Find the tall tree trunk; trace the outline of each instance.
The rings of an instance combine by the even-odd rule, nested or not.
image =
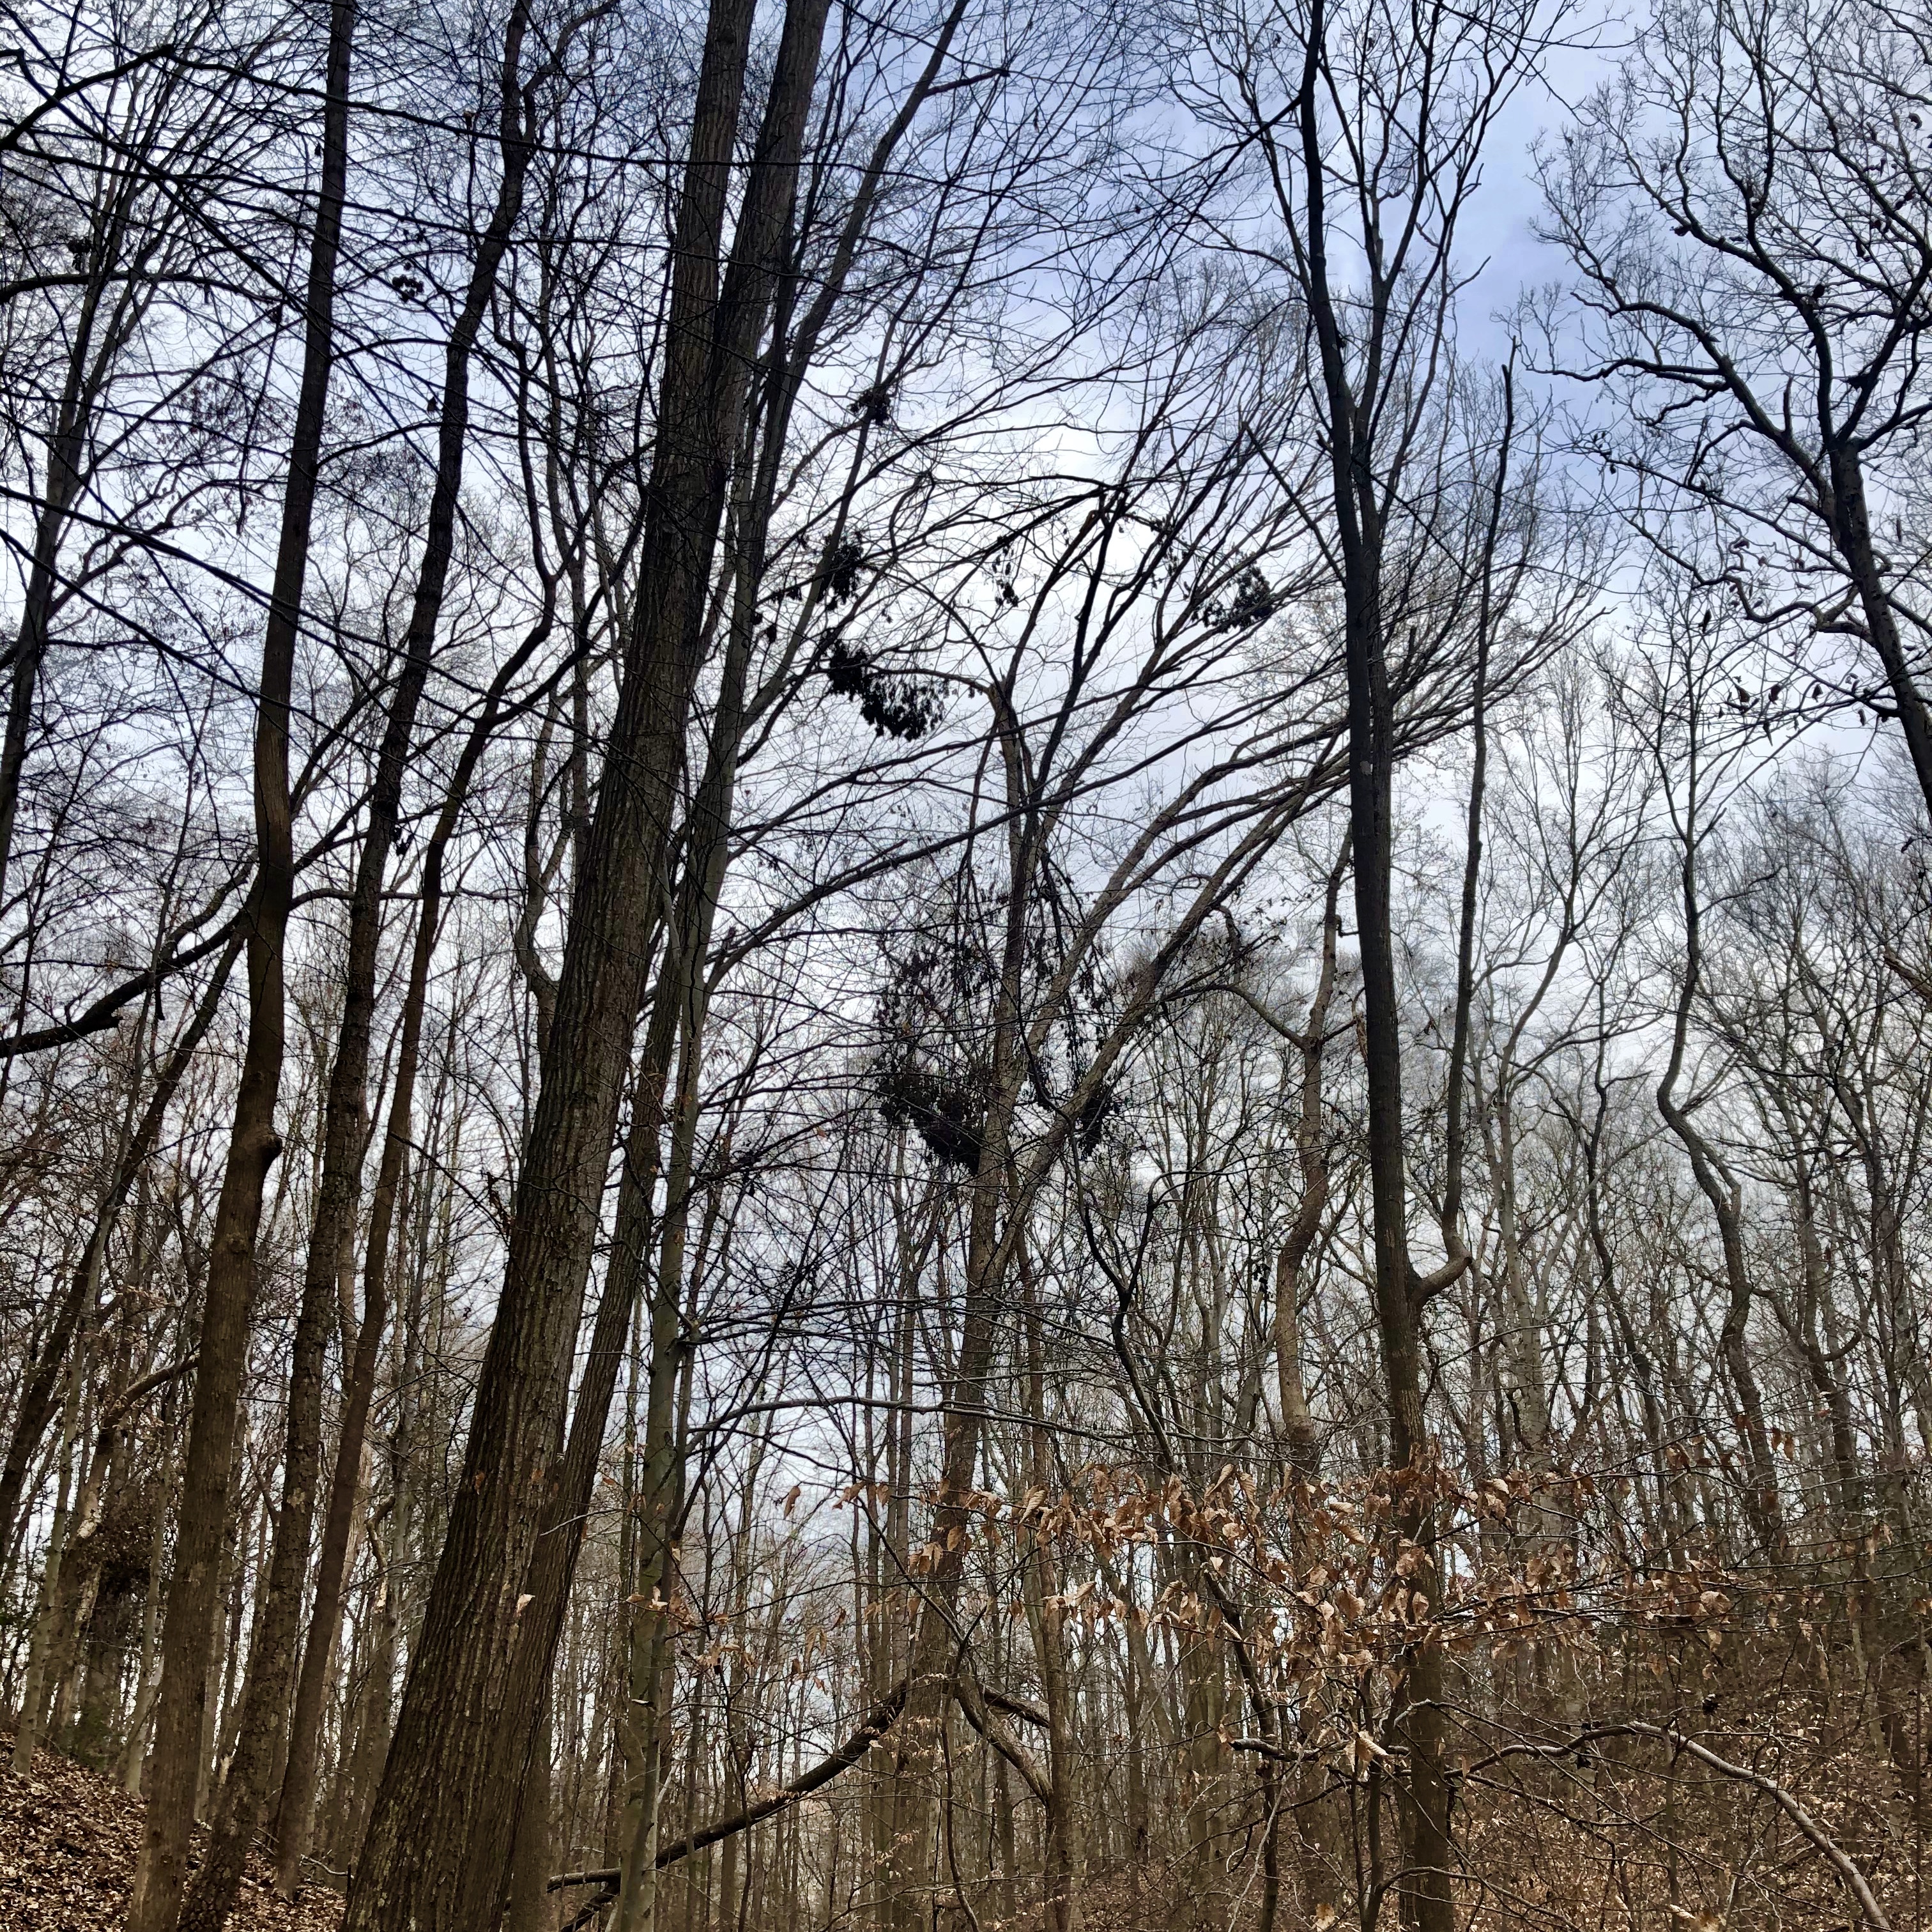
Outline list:
[[[503,1286],[476,1391],[464,1470],[345,1922],[348,1932],[412,1924],[427,1932],[492,1922],[500,1912],[509,1832],[565,1594],[532,1573],[572,1460],[559,1461],[565,1367],[578,1324],[646,964],[642,939],[654,908],[663,906],[675,788],[704,632],[704,614],[749,370],[766,316],[818,63],[825,0],[795,0],[788,9],[745,200],[724,254],[728,191],[754,10],[746,0],[715,0],[707,28],[690,150],[673,247],[672,293],[636,610],[603,777],[574,893],[544,1078],[515,1198]],[[628,1321],[590,1357],[602,1401],[580,1394],[578,1436],[600,1436]],[[578,1538],[557,1537],[566,1587]]]
[[[1400,1013],[1394,980],[1390,897],[1394,757],[1391,712],[1375,588],[1371,578],[1346,622],[1349,682],[1350,802],[1355,857],[1355,898],[1364,985],[1364,1051],[1369,1111],[1368,1138],[1377,1332],[1389,1408],[1389,1462],[1408,1475],[1395,1520],[1399,1532],[1421,1552],[1411,1587],[1433,1603],[1439,1601],[1433,1512],[1428,1498],[1430,1448],[1424,1407],[1421,1324],[1425,1300],[1409,1258],[1400,1056]],[[1418,1646],[1401,1690],[1398,1730],[1408,1750],[1408,1775],[1397,1787],[1403,1843],[1403,1917],[1420,1932],[1454,1932],[1448,1785],[1443,1768],[1440,1651]]]
[[[1862,464],[1853,438],[1835,440],[1826,459],[1828,490],[1824,493],[1827,524],[1853,586],[1870,640],[1882,664],[1906,740],[1913,771],[1928,812],[1932,812],[1932,718],[1912,671],[1872,536]]]
[[[197,1779],[208,1665],[220,1604],[214,1584],[228,1503],[242,1372],[245,1362],[254,1280],[255,1250],[268,1169],[281,1149],[274,1123],[284,1052],[284,947],[294,878],[289,772],[290,707],[334,346],[334,286],[346,177],[349,0],[336,0],[332,23],[320,188],[308,262],[303,364],[261,671],[254,754],[256,870],[239,925],[246,938],[249,995],[248,1031],[210,1254],[158,1694],[152,1777],[128,1918],[128,1932],[172,1932],[178,1916]]]
[[[505,696],[513,680],[550,631],[554,608],[550,599],[518,651],[498,670],[462,753],[424,855],[418,915],[402,1010],[387,1123],[364,1250],[364,1308],[345,1384],[337,1457],[317,1559],[313,1606],[302,1662],[277,1813],[277,1889],[284,1898],[296,1896],[313,1822],[322,1721],[342,1612],[344,1584],[363,1486],[363,1450],[388,1311],[396,1215],[414,1132],[413,1114],[430,968],[442,921],[443,861],[470,782],[500,718]]]
[[[734,488],[734,592],[729,639],[704,775],[690,814],[683,877],[668,933],[637,1083],[618,1213],[619,1238],[596,1319],[558,1514],[569,1521],[586,1501],[597,1439],[613,1391],[622,1336],[646,1281],[650,1194],[656,1175],[664,1072],[680,1030],[682,1076],[674,1122],[668,1201],[656,1278],[650,1290],[645,1454],[638,1466],[627,1462],[626,1718],[621,1728],[625,1780],[615,1833],[620,1854],[616,1924],[627,1932],[656,1924],[660,1884],[656,1862],[670,1723],[670,1599],[676,1582],[674,1521],[683,1493],[681,1452],[670,1404],[687,1360],[680,1322],[680,1277],[706,1012],[710,941],[726,868],[740,741],[748,723],[748,681],[765,567],[767,528],[780,481],[791,410],[884,180],[889,158],[934,86],[966,9],[958,0],[934,39],[927,64],[874,146],[834,253],[811,303],[791,331],[796,266],[790,260],[773,296],[773,338],[761,412],[745,439],[748,458]],[[530,1631],[559,1616],[569,1574],[554,1558],[535,1584]],[[817,606],[814,592],[798,624],[802,635]]]
[[[1347,706],[1349,812],[1361,974],[1375,1314],[1389,1420],[1389,1462],[1403,1474],[1394,1526],[1418,1554],[1409,1591],[1439,1604],[1429,1440],[1423,1401],[1422,1319],[1430,1290],[1410,1261],[1400,1061],[1400,1022],[1391,927],[1392,825],[1396,724],[1389,681],[1383,607],[1384,505],[1373,440],[1382,395],[1358,396],[1353,386],[1329,274],[1325,169],[1320,121],[1328,27],[1323,0],[1312,0],[1297,104],[1306,222],[1304,274],[1317,346],[1336,538],[1341,564]],[[1403,1850],[1400,1902],[1403,1924],[1418,1932],[1454,1932],[1449,1785],[1444,1771],[1441,1652],[1423,1644],[1411,1652],[1393,1717],[1407,1756],[1407,1775],[1396,1786]],[[1371,335],[1386,323],[1389,291],[1378,283]]]
[[[65,377],[46,448],[44,493],[37,518],[20,627],[7,658],[11,661],[4,731],[0,731],[0,906],[3,906],[38,684],[62,584],[60,555],[69,520],[81,491],[90,422],[96,408],[104,365],[125,328],[108,325],[105,345],[96,340],[106,286],[98,274],[84,290],[68,357]],[[86,255],[105,273],[119,251],[95,236]],[[118,218],[109,224],[112,234],[124,232]]]
[[[446,351],[435,478],[401,664],[377,754],[367,825],[352,893],[343,1010],[325,1106],[323,1157],[296,1332],[284,1460],[284,1488],[261,1611],[260,1640],[251,1654],[238,1751],[224,1783],[208,1847],[182,1912],[184,1932],[218,1932],[234,1906],[248,1844],[258,1824],[284,1746],[321,1454],[321,1401],[324,1358],[338,1280],[357,1217],[366,1137],[367,1089],[385,880],[400,818],[402,786],[450,569],[468,426],[470,362],[521,207],[531,153],[536,91],[556,56],[528,80],[522,71],[528,0],[518,0],[505,26],[499,85],[500,185]],[[353,0],[342,0],[340,24],[332,26],[331,73],[336,69],[335,36],[342,37],[342,87],[346,90]]]

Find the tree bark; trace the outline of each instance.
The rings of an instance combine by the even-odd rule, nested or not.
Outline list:
[[[1050,1544],[1036,1528],[1029,1532],[1028,1562],[1023,1579],[1025,1604],[1036,1652],[1047,1724],[1048,1753],[1042,1887],[1046,1932],[1078,1932],[1083,1858],[1073,1768],[1076,1746],[1074,1707],[1066,1668],[1065,1614],[1058,1564]],[[1030,1483],[1045,1496],[1052,1494],[1056,1484],[1052,1436],[1046,1414],[1046,1349],[1039,1298],[1022,1245],[1016,1252],[1024,1297]]]
[[[1424,1406],[1420,1331],[1426,1292],[1409,1258],[1398,1004],[1391,926],[1392,825],[1396,733],[1382,608],[1384,531],[1369,403],[1352,388],[1329,278],[1324,168],[1318,121],[1328,26],[1322,0],[1312,0],[1298,106],[1306,220],[1306,282],[1318,347],[1336,534],[1341,560],[1347,702],[1349,812],[1361,974],[1374,1300],[1388,1409],[1390,1464],[1406,1474],[1395,1527],[1420,1553],[1411,1589],[1439,1603],[1433,1515],[1427,1498],[1430,1448]],[[1397,1787],[1402,1840],[1402,1918],[1419,1932],[1454,1932],[1448,1784],[1444,1772],[1440,1652],[1424,1642],[1413,1651],[1394,1717],[1408,1755],[1408,1775]]]
[[[492,1922],[500,1912],[510,1833],[484,1821],[512,1819],[560,1610],[547,1603],[525,1649],[520,1618],[533,1603],[531,1571],[560,1494],[563,1369],[578,1328],[644,977],[643,933],[664,893],[673,808],[718,530],[753,354],[766,315],[818,62],[825,0],[796,0],[788,10],[748,188],[725,254],[727,197],[754,10],[746,0],[716,0],[708,25],[687,168],[674,241],[670,310],[635,613],[602,781],[575,884],[544,1078],[513,1209],[505,1280],[480,1376],[460,1481],[344,1923],[347,1932],[412,1924],[430,1932]]]
[[[347,52],[332,20],[320,190],[308,260],[303,364],[262,659],[254,753],[256,871],[239,924],[246,937],[249,994],[248,1031],[211,1248],[162,1652],[149,1794],[128,1913],[128,1932],[172,1932],[178,1916],[200,1765],[200,1742],[218,1595],[214,1588],[228,1503],[239,1392],[252,1310],[256,1246],[267,1172],[281,1149],[274,1123],[284,1052],[284,946],[295,878],[288,764],[290,706],[334,346],[334,287],[346,179]]]
[[[289,1698],[320,1463],[323,1360],[344,1254],[355,1230],[366,1139],[367,1091],[385,880],[400,815],[402,786],[448,580],[467,434],[470,362],[521,207],[532,148],[536,92],[556,56],[526,80],[522,70],[528,4],[518,0],[506,25],[499,77],[500,183],[446,351],[436,472],[401,664],[377,754],[368,820],[352,892],[343,1009],[325,1105],[323,1158],[296,1326],[283,1466],[284,1484],[255,1648],[250,1664],[237,1752],[224,1781],[208,1846],[183,1910],[184,1932],[219,1932],[235,1905],[246,1855],[287,1739]],[[346,91],[353,0],[342,0],[332,23],[332,94]],[[350,1468],[359,1466],[359,1439]]]
[[[1340,892],[1351,854],[1346,835],[1328,881],[1324,900],[1320,967],[1304,1032],[1298,1036],[1267,1016],[1298,1050],[1302,1076],[1295,1142],[1302,1192],[1293,1222],[1276,1258],[1274,1322],[1278,1398],[1291,1468],[1304,1480],[1312,1480],[1319,1472],[1319,1444],[1306,1394],[1302,1360],[1299,1307],[1304,1269],[1318,1239],[1329,1197],[1329,1168],[1324,1135],[1323,1078],[1328,1030],[1334,988],[1340,931]]]
[[[1720,1355],[1736,1399],[1749,1474],[1744,1492],[1745,1512],[1764,1553],[1775,1558],[1786,1546],[1783,1512],[1760,1390],[1745,1341],[1754,1295],[1744,1246],[1740,1192],[1676,1096],[1686,1056],[1692,1010],[1702,982],[1702,916],[1696,865],[1698,830],[1694,818],[1682,824],[1679,881],[1684,926],[1685,964],[1676,1010],[1670,1059],[1654,1091],[1659,1114],[1684,1150],[1697,1185],[1709,1204],[1718,1225],[1727,1295],[1719,1335]]]

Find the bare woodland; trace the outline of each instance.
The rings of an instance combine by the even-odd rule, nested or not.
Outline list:
[[[132,1881],[88,1922],[217,1932],[272,1887],[359,1932],[880,1932],[1921,1926],[1932,1577],[1932,13],[1883,0],[1658,0],[1630,18],[1557,0],[1084,1],[634,1],[9,0],[0,64],[0,1694],[15,1817],[101,1773],[130,1797]]]

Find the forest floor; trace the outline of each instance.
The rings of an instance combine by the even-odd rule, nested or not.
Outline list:
[[[10,1771],[11,1736],[0,1730],[0,1932],[97,1932],[121,1924],[131,1882],[144,1808],[142,1801],[128,1796],[114,1780],[47,1750],[38,1754],[30,1778],[19,1778]],[[342,1900],[327,1889],[311,1888],[295,1904],[275,1898],[268,1862],[251,1858],[231,1925],[251,1932],[337,1932]],[[202,1834],[197,1832],[190,1861],[197,1857]]]

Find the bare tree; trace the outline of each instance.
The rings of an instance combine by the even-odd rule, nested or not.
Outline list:
[[[1918,565],[1904,520],[1922,492],[1915,448],[1927,403],[1921,366],[1932,255],[1921,208],[1927,47],[1922,25],[1900,9],[1866,4],[1822,10],[1797,6],[1661,9],[1618,75],[1586,101],[1574,131],[1544,160],[1550,231],[1575,264],[1579,342],[1556,352],[1564,365],[1618,399],[1588,434],[1589,445],[1638,479],[1637,509],[1668,542],[1674,512],[1717,508],[1730,525],[1726,554],[1700,563],[1686,546],[1685,565],[1750,620],[1790,638],[1792,700],[1807,704],[1878,700],[1857,664],[1814,664],[1814,636],[1849,637],[1875,659],[1922,794],[1932,801],[1932,742],[1915,641],[1925,622],[1910,588]],[[1822,674],[1834,688],[1807,699],[1803,685]]]

